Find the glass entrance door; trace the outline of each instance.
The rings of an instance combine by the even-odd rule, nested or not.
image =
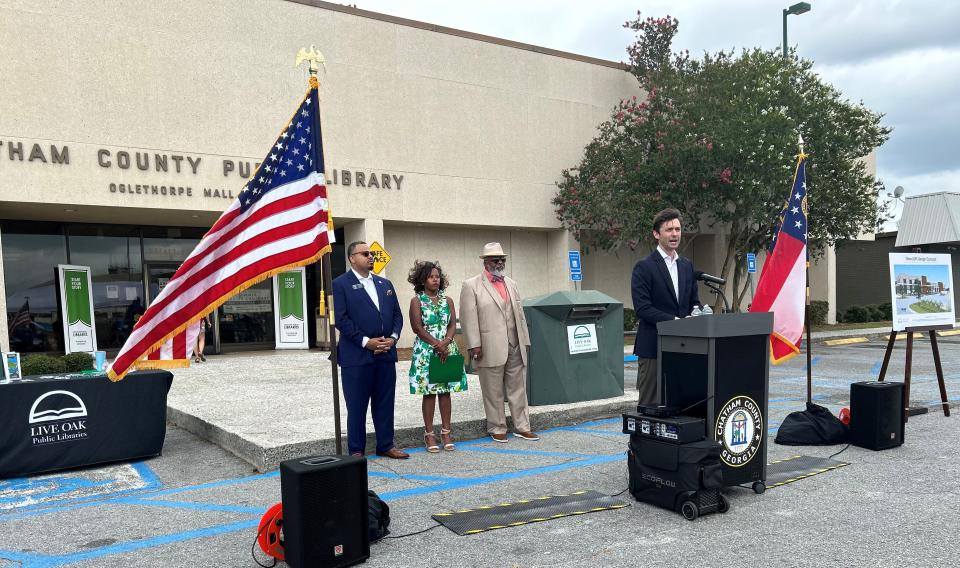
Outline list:
[[[146,265],[145,273],[147,296],[147,306],[153,301],[170,280],[179,266],[179,264],[165,263],[152,263]]]
[[[220,344],[224,351],[248,348],[261,349],[275,346],[272,288],[272,279],[268,279],[238,294],[226,302],[218,309]]]

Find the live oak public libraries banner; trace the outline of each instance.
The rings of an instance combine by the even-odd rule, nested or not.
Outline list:
[[[93,354],[97,349],[96,332],[93,317],[94,313],[90,267],[69,265],[58,265],[57,268],[60,293],[61,315],[64,331],[64,348],[66,353],[84,352]]]
[[[307,311],[305,281],[305,269],[301,268],[281,273],[274,277],[274,304],[276,349],[305,349],[309,348],[307,325],[305,316]]]

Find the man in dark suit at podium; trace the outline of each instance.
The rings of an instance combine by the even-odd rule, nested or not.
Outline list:
[[[681,238],[681,219],[679,211],[671,208],[659,212],[653,219],[653,236],[658,245],[650,255],[636,263],[632,274],[631,289],[634,308],[638,321],[638,329],[635,342],[634,353],[639,358],[639,368],[637,382],[640,404],[656,405],[660,403],[657,367],[657,322],[687,317],[695,306],[700,304],[692,261],[679,256],[677,251]]]
[[[376,454],[396,459],[407,459],[409,455],[394,446],[394,412],[397,353],[395,345],[402,328],[403,320],[395,289],[390,281],[371,273],[374,259],[366,242],[355,242],[348,245],[347,256],[352,269],[333,280],[335,326],[341,335],[338,344],[338,362],[342,371],[342,385],[347,408],[348,449],[351,455],[363,455],[366,441],[366,409],[370,405],[377,441]]]

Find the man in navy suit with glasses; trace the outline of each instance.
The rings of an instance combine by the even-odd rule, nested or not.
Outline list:
[[[665,209],[655,216],[653,222],[653,237],[657,245],[649,256],[637,262],[633,270],[631,288],[634,308],[638,321],[634,352],[638,357],[638,375],[639,405],[660,405],[659,380],[657,369],[657,323],[689,316],[694,306],[700,304],[692,261],[679,256],[678,251],[682,233],[680,212],[675,209]]]
[[[338,344],[338,362],[341,368],[341,380],[347,407],[348,450],[351,455],[364,455],[366,440],[366,409],[370,406],[376,434],[376,454],[395,459],[407,459],[409,455],[394,446],[394,411],[397,355],[396,344],[403,326],[403,319],[395,289],[390,281],[371,273],[374,259],[366,243],[358,241],[348,245],[347,254],[351,270],[333,280],[335,326],[341,334]]]

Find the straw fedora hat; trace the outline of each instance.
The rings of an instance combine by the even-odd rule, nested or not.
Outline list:
[[[498,242],[491,242],[484,245],[480,258],[493,257],[504,257],[508,256],[503,250],[501,244]]]

